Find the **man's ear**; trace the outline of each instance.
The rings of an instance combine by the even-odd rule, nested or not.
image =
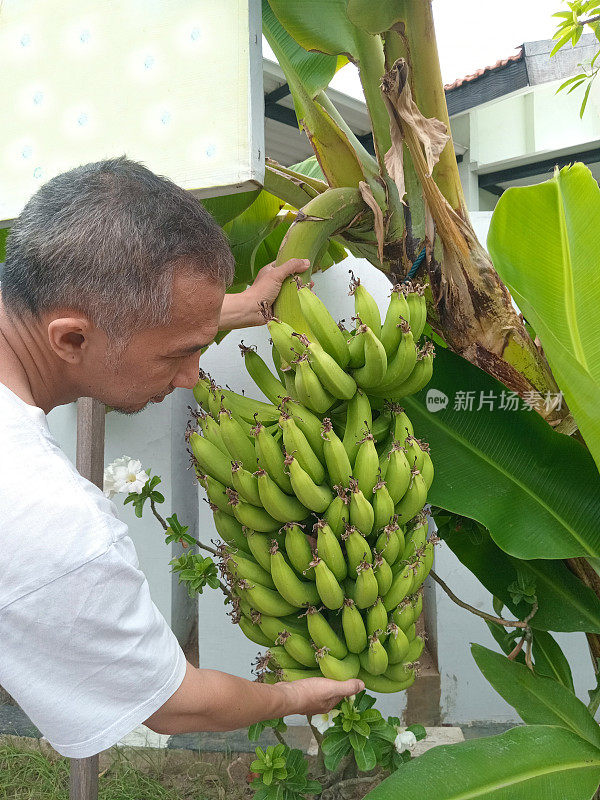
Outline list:
[[[59,317],[51,320],[48,324],[47,332],[50,346],[57,356],[67,363],[72,364],[77,364],[81,362],[85,351],[89,346],[89,341],[93,325],[84,317]]]

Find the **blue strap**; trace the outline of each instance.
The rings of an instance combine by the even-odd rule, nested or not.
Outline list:
[[[425,257],[426,250],[424,246],[418,255],[410,269],[408,274],[406,278],[403,282],[405,283],[411,279],[415,274]]]

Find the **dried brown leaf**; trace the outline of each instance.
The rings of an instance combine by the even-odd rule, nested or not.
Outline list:
[[[384,228],[384,222],[382,209],[377,202],[370,187],[365,181],[360,181],[358,187],[362,197],[366,204],[372,209],[374,216],[374,228],[377,240],[378,250],[378,258],[383,264]]]

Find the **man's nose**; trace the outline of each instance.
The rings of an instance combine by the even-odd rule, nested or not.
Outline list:
[[[199,368],[199,361],[200,357],[199,353],[193,354],[185,360],[172,381],[174,387],[186,388],[191,389],[195,386],[198,380]]]

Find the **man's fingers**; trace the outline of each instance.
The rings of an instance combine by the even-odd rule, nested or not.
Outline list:
[[[365,689],[365,686],[362,680],[356,679],[351,679],[339,683],[339,689],[340,693],[344,696],[348,696],[356,694]]]
[[[307,259],[292,258],[282,264],[275,269],[280,276],[286,277],[290,275],[305,272],[310,266],[310,261]]]

